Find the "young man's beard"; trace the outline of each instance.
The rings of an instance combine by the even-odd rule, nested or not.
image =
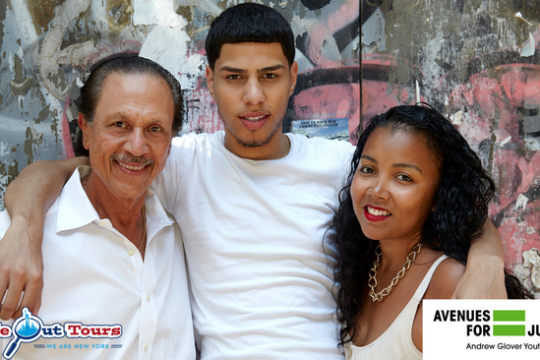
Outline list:
[[[256,141],[245,141],[236,136],[235,134],[231,132],[235,138],[236,142],[240,145],[246,148],[254,148],[261,147],[269,143],[275,135],[281,126],[282,127],[283,120],[276,124],[276,126],[269,135],[268,137],[262,140]]]

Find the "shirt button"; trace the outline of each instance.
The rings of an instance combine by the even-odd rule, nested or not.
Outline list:
[[[150,302],[150,297],[151,299],[150,294],[147,294],[146,298],[147,302]]]
[[[143,349],[145,351],[147,351],[148,347],[149,346],[145,343],[144,342]]]
[[[134,254],[134,250],[133,249],[129,249],[128,252],[129,256],[133,256]]]
[[[103,227],[107,226],[107,221],[103,220],[100,220],[99,223],[100,226]]]

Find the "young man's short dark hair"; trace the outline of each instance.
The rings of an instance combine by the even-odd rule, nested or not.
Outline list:
[[[293,63],[295,55],[294,36],[291,28],[287,20],[277,11],[267,6],[253,3],[245,3],[230,8],[226,10],[215,19],[212,23],[207,37],[205,46],[210,68],[214,70],[215,61],[219,58],[222,45],[248,42],[265,43],[272,43],[276,42],[280,43],[284,54],[288,61],[290,67]]]

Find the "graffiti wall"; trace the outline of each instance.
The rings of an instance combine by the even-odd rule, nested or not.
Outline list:
[[[361,4],[362,42],[362,120],[393,106],[404,103],[412,104],[418,100],[427,101],[448,117],[467,139],[495,180],[497,193],[490,207],[490,217],[502,236],[506,252],[506,264],[538,297],[540,285],[540,203],[540,0],[495,1],[483,0],[400,1],[384,0],[363,0]]]
[[[237,0],[0,0],[0,210],[3,209],[3,196],[7,186],[25,166],[39,159],[47,160],[74,156],[74,143],[77,131],[77,111],[76,101],[88,70],[97,61],[115,53],[134,52],[158,62],[178,78],[184,91],[187,111],[182,132],[214,132],[223,128],[214,103],[207,89],[204,74],[206,63],[204,43],[211,21],[225,9],[245,1]],[[349,139],[349,123],[358,124],[360,120],[360,2],[356,0],[261,0],[257,2],[276,8],[290,23],[296,39],[296,57],[300,71],[297,89],[291,99],[284,125],[285,131],[309,131],[309,123],[325,123],[330,128],[345,123],[326,137]]]

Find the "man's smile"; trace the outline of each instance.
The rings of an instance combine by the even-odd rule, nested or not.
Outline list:
[[[247,129],[252,131],[261,129],[266,123],[269,118],[269,113],[265,111],[257,111],[253,112],[249,112],[243,113],[238,116],[243,126]]]

